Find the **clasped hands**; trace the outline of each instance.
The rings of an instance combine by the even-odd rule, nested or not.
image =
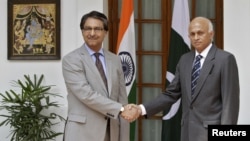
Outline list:
[[[132,122],[136,120],[141,114],[142,113],[141,109],[139,105],[131,104],[127,104],[129,105],[124,106],[124,110],[121,114],[122,117],[126,120],[130,122]]]

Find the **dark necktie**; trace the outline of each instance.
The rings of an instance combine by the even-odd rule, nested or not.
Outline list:
[[[105,74],[102,64],[99,58],[100,54],[101,53],[94,53],[94,55],[96,58],[96,62],[95,63],[100,74],[102,78],[107,90],[108,90],[107,80]]]
[[[194,94],[194,90],[195,90],[197,84],[197,80],[198,80],[201,68],[200,59],[203,57],[201,55],[197,55],[195,59],[195,62],[193,66],[191,80],[191,94],[193,95]]]

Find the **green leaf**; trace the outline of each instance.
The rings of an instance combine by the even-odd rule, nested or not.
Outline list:
[[[41,141],[54,138],[59,135],[64,133],[58,133],[52,130],[51,127],[61,122],[58,121],[66,120],[63,117],[55,113],[45,110],[54,107],[58,107],[60,106],[57,101],[51,101],[50,96],[62,97],[61,95],[49,92],[54,85],[43,85],[44,75],[41,75],[39,78],[35,73],[32,80],[29,75],[24,75],[24,79],[19,79],[16,81],[12,81],[13,86],[21,88],[19,93],[13,90],[6,91],[5,94],[0,93],[0,97],[2,97],[1,105],[0,110],[5,110],[9,113],[5,115],[4,114],[0,115],[4,120],[0,124],[0,126],[4,126],[9,125],[12,129],[10,132],[11,137],[11,141],[30,141],[28,140],[37,141]]]

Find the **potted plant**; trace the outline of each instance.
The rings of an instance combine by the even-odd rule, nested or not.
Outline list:
[[[53,107],[59,107],[59,104],[55,101],[51,101],[50,96],[62,97],[60,95],[53,93],[49,92],[53,85],[42,85],[43,80],[45,75],[41,75],[38,79],[35,73],[32,80],[29,75],[24,75],[24,80],[13,81],[14,87],[18,87],[20,90],[20,92],[15,92],[17,91],[12,89],[5,92],[5,94],[0,93],[1,98],[0,99],[0,110],[5,110],[8,112],[5,114],[1,114],[0,116],[5,117],[4,121],[0,122],[0,126],[6,125],[10,125],[11,130],[10,133],[11,137],[11,141],[43,141],[53,139],[57,136],[62,134],[64,134],[60,132],[56,132],[51,129],[52,126],[59,123],[59,121],[65,120],[63,117],[53,112],[49,112],[49,109]]]

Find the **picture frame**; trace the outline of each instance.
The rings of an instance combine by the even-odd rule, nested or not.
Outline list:
[[[61,60],[60,33],[60,0],[8,0],[8,34],[8,54],[7,59],[10,60]]]

